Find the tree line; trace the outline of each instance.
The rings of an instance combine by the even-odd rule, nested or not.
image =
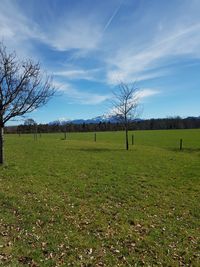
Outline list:
[[[95,124],[96,123],[85,124],[87,123],[77,124],[70,123],[62,124],[57,123],[51,124],[26,124],[15,126],[9,126],[5,127],[5,132],[8,133],[22,134],[29,133],[46,133],[69,132],[87,132],[110,131],[120,131],[124,130],[124,123],[116,122],[118,123],[104,122],[100,122]],[[181,129],[185,129],[200,128],[200,118],[190,117],[183,119],[179,117],[174,118],[152,119],[140,120],[129,122],[129,127],[128,125],[129,130],[154,130]]]

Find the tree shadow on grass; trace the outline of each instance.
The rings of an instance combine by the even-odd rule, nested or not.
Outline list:
[[[113,148],[70,148],[70,150],[78,151],[89,152],[97,153],[101,152],[105,152],[118,151],[125,151],[125,149],[121,148],[122,149],[116,148],[117,149]]]
[[[168,149],[175,152],[179,152],[182,153],[180,152],[193,153],[198,153],[199,152],[200,154],[200,148],[184,148],[181,150],[178,148],[170,148],[172,149]]]

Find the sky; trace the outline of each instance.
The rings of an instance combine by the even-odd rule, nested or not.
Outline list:
[[[160,118],[178,116],[184,117],[191,116],[200,116],[200,0],[192,0],[86,0],[0,0],[0,40],[3,41],[9,51],[15,50],[20,59],[30,58],[41,63],[42,68],[54,77],[54,83],[58,90],[56,96],[49,101],[47,105],[26,116],[34,119],[39,123],[44,123],[60,119],[86,119],[109,113],[111,109],[112,92],[117,90],[117,86],[120,80],[126,83],[135,83],[141,94],[140,102],[142,109],[141,118]]]

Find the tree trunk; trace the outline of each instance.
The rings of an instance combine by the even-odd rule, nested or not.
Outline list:
[[[125,128],[125,132],[126,142],[126,150],[129,150],[129,146],[128,137],[128,128],[126,124]]]
[[[2,126],[0,126],[0,164],[3,164],[4,162],[4,127]]]

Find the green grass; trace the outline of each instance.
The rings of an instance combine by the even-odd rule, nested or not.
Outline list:
[[[66,140],[62,140],[64,134],[45,134],[35,142],[32,135],[7,135],[5,143],[6,163],[0,170],[0,262],[2,266],[114,266],[200,266],[200,130],[175,130],[171,131],[138,131],[134,133],[135,139],[135,146],[131,146],[129,151],[124,151],[124,132],[113,132],[97,133],[97,143],[93,141],[94,133],[69,133]],[[179,141],[182,137],[184,149],[179,152]]]

